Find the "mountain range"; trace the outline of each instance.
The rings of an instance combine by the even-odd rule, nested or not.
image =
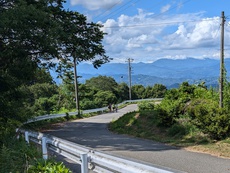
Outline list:
[[[176,87],[183,82],[187,81],[192,84],[201,82],[202,81],[206,82],[206,86],[217,86],[220,72],[220,61],[215,59],[208,59],[210,58],[203,59],[188,58],[184,59],[160,59],[152,63],[131,63],[131,67],[132,85],[140,84],[146,86],[151,86],[157,83],[162,84],[169,88],[173,88]],[[89,79],[100,75],[113,77],[118,83],[123,82],[128,83],[128,63],[108,63],[103,65],[97,69],[94,68],[92,64],[84,63],[80,63],[77,67],[78,75],[82,77],[78,79],[80,83],[83,83]],[[228,73],[230,69],[230,58],[225,58],[225,67]],[[51,71],[51,75],[55,78],[55,73]]]

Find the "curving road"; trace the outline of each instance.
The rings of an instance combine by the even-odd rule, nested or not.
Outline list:
[[[108,113],[88,118],[73,121],[60,124],[51,130],[44,131],[46,133],[89,147],[116,155],[124,157],[131,159],[138,160],[141,162],[147,162],[152,164],[170,168],[190,173],[230,173],[230,159],[226,159],[220,158],[206,154],[191,152],[181,149],[174,147],[169,146],[156,142],[132,137],[125,135],[119,135],[108,131],[107,126],[110,121],[114,120],[128,112],[132,111],[137,109],[137,105],[133,104],[121,109],[116,113]]]

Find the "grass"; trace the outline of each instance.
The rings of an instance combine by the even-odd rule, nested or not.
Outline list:
[[[0,172],[2,173],[11,172],[16,173],[23,172],[27,172],[28,168],[36,162],[35,158],[42,158],[42,153],[36,146],[32,144],[28,145],[23,139],[19,140],[13,137],[9,137],[2,147],[0,147]]]
[[[156,141],[179,147],[189,151],[206,153],[220,157],[230,158],[230,138],[224,140],[218,141],[212,140],[206,135],[202,133],[196,128],[190,124],[186,117],[180,119],[176,124],[169,128],[165,127],[159,127],[157,123],[158,121],[154,111],[142,111],[138,112],[132,112],[125,115],[121,117],[117,120],[110,123],[109,128],[110,130],[120,134],[126,134],[137,137]]]

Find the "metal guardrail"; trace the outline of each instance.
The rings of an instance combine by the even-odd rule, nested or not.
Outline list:
[[[81,165],[81,173],[88,173],[89,170],[100,173],[102,172],[109,173],[115,172],[126,173],[183,173],[178,171],[153,165],[145,164],[110,155],[102,152],[96,151],[90,148],[85,147],[78,144],[74,143],[52,136],[37,132],[22,130],[24,129],[17,129],[17,134],[21,133],[25,136],[25,140],[29,143],[31,141],[42,145],[43,159],[48,159],[48,153],[50,150],[55,152]]]
[[[64,113],[61,114],[56,114],[44,115],[36,117],[30,119],[26,122],[23,124],[28,124],[28,123],[44,120],[57,118],[64,117],[67,115]],[[128,100],[118,104],[118,106],[120,106],[127,103],[137,102],[146,101],[160,101],[163,99],[161,98],[155,98],[153,99],[144,99],[132,100]],[[102,107],[104,108],[99,108],[87,110],[83,110],[82,113],[83,114],[85,114],[97,112],[103,112],[109,109],[106,107]],[[78,113],[76,112],[70,112],[67,114],[71,115],[75,115]]]

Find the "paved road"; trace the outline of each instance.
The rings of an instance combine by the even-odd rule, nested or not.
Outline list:
[[[205,154],[191,152],[180,149],[175,147],[171,147],[157,142],[132,137],[125,135],[119,135],[108,131],[107,126],[108,122],[116,119],[126,113],[137,109],[137,105],[130,105],[114,113],[110,113],[104,114],[97,116],[65,123],[58,126],[51,130],[46,131],[46,133],[86,146],[107,152],[120,156],[151,163],[157,165],[174,169],[190,173],[230,173],[230,159],[225,159],[212,156]]]

